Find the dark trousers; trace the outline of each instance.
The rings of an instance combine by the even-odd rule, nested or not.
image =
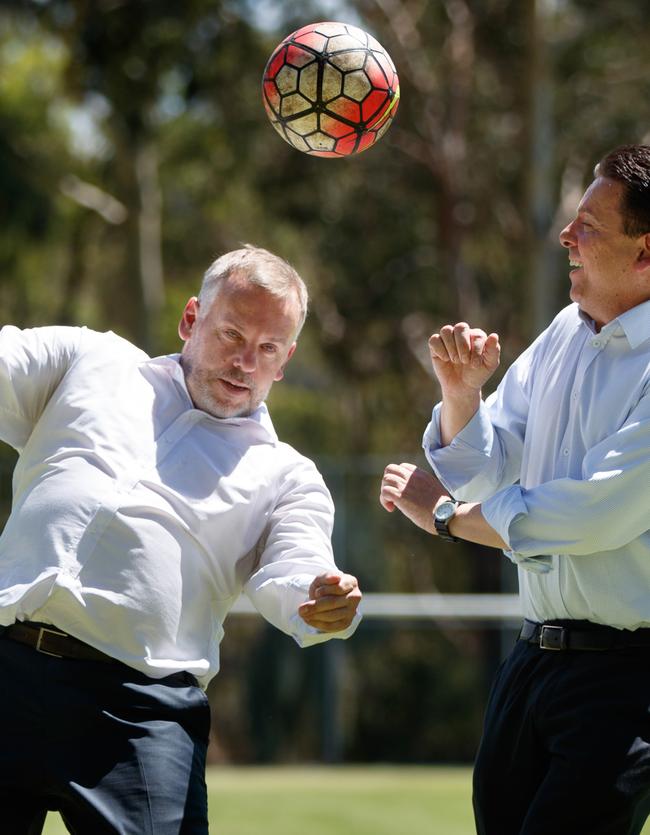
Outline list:
[[[69,831],[78,835],[203,835],[208,832],[205,764],[210,720],[207,699],[191,676],[181,673],[157,681],[119,664],[55,658],[0,636],[0,829],[4,835],[39,835],[48,809],[59,811]]]
[[[487,706],[483,736],[474,769],[474,809],[478,835],[639,835],[650,810],[650,649],[642,648],[601,651],[547,651],[520,641],[498,671]]]

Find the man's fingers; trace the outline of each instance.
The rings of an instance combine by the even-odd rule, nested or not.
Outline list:
[[[336,585],[326,584],[319,586],[311,595],[311,599],[300,605],[298,610],[300,615],[307,624],[322,631],[339,631],[348,627],[352,621],[354,617],[362,596],[356,578],[351,575],[343,574]]]
[[[322,632],[337,632],[348,628],[352,621],[352,617],[346,617],[332,622],[316,619],[309,622],[309,625]]]
[[[355,592],[360,596],[357,579],[353,575],[345,574],[323,574],[315,578],[312,582],[309,592],[310,602],[323,600],[329,598],[344,598],[349,595],[353,595]]]
[[[299,613],[304,617],[322,617],[329,621],[341,617],[341,613],[349,610],[355,612],[361,600],[361,592],[357,593],[349,593],[344,597],[338,597],[332,596],[328,598],[322,598],[318,600],[310,600],[303,603],[299,606]]]
[[[457,346],[457,342],[455,332],[456,326],[446,325],[441,328],[439,335],[442,343],[444,347],[448,361],[454,363],[458,363],[459,360]]]
[[[354,588],[353,586],[340,583],[335,585],[322,585],[315,588],[312,595],[312,599],[316,599],[316,600],[331,596],[336,597],[344,596],[350,593]]]
[[[342,575],[334,573],[332,574],[322,574],[315,578],[314,583],[317,587],[334,586],[338,584],[342,581]]]
[[[429,338],[429,343],[432,359],[439,359],[445,362],[457,363],[458,357],[455,333],[455,326],[451,325],[445,325],[440,329],[439,333],[434,334]]]
[[[413,464],[407,462],[398,465],[394,464],[389,464],[385,469],[380,488],[380,501],[386,509],[394,509],[395,505],[401,498],[410,480],[416,473],[417,467]]]
[[[475,368],[480,368],[483,363],[483,355],[485,350],[486,340],[486,335],[482,331],[472,334],[471,343],[471,365]]]
[[[344,598],[331,597],[318,600],[307,601],[299,607],[300,614],[312,617],[319,617],[324,619],[330,621],[340,618],[342,611],[347,610],[350,606],[350,602]]]
[[[393,509],[397,508],[409,519],[424,530],[431,532],[433,524],[431,515],[436,502],[444,492],[441,482],[432,474],[412,464],[403,463],[399,465],[390,464],[386,467],[380,489],[380,503],[387,509]]]
[[[391,463],[386,466],[384,472],[386,474],[391,474],[402,475],[406,472],[409,473],[416,469],[415,465],[409,462],[403,462],[399,464]]]
[[[396,507],[396,503],[399,499],[401,494],[401,490],[395,483],[391,483],[391,476],[384,476],[381,483],[379,499],[381,505],[387,512],[393,512]]]
[[[404,462],[398,465],[396,464],[389,464],[385,469],[380,488],[380,494],[379,498],[381,506],[389,512],[393,512],[397,506],[396,503],[400,498],[409,478],[417,468],[416,466],[408,462]]]
[[[483,350],[488,367],[495,368],[498,366],[500,359],[500,346],[498,334],[492,333],[486,338]]]
[[[453,334],[455,345],[456,355],[459,363],[466,363],[469,361],[471,352],[471,331],[469,326],[466,322],[461,322],[454,326]]]
[[[432,359],[436,359],[457,364],[474,364],[477,357],[481,357],[487,334],[479,328],[471,328],[467,322],[460,322],[454,325],[446,325],[441,328],[439,333],[433,334],[429,340],[429,346]]]
[[[443,361],[449,361],[448,354],[439,333],[436,333],[431,336],[428,341],[430,353],[432,359],[439,359]]]

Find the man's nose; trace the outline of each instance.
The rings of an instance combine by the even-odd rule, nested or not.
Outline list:
[[[255,348],[250,346],[242,346],[234,361],[236,366],[246,373],[251,373],[256,369],[257,359],[257,354]]]
[[[576,245],[576,240],[574,232],[574,222],[572,221],[560,232],[559,237],[560,242],[563,247],[569,248]]]

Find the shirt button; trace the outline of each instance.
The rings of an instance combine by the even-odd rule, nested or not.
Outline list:
[[[569,455],[569,450],[565,448],[566,449],[563,449],[562,453],[565,457]]]
[[[592,346],[595,348],[598,348],[602,345],[601,344],[600,340],[593,340],[592,342]]]

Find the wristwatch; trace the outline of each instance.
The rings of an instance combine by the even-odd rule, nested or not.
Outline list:
[[[459,538],[453,536],[449,530],[449,524],[456,514],[457,507],[462,503],[453,499],[449,499],[440,503],[435,510],[433,515],[435,528],[439,537],[444,541],[449,542],[460,542]]]

